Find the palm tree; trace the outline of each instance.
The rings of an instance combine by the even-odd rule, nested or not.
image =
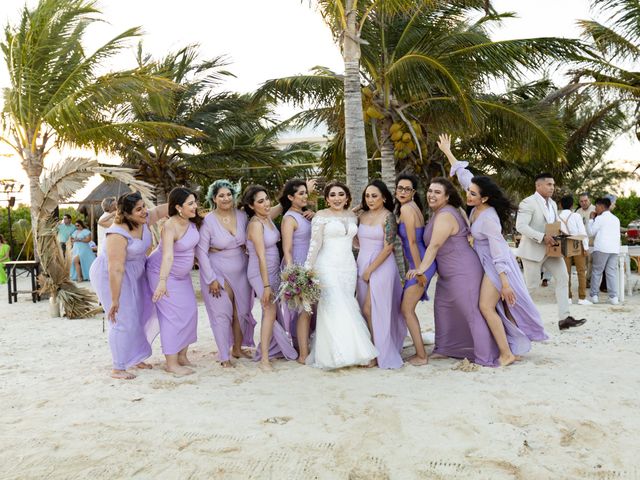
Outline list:
[[[562,134],[546,128],[550,122],[538,111],[525,111],[484,93],[495,80],[516,80],[525,70],[542,68],[554,61],[567,58],[581,58],[581,45],[577,41],[554,38],[521,39],[493,42],[487,30],[510,14],[499,15],[492,11],[473,23],[468,19],[486,10],[486,2],[479,0],[461,2],[419,2],[419,8],[410,15],[393,15],[386,12],[376,12],[362,28],[362,58],[360,76],[363,86],[360,99],[365,108],[365,118],[370,126],[370,137],[375,145],[368,150],[372,156],[380,155],[382,179],[388,184],[392,184],[397,171],[407,167],[421,170],[434,158],[430,153],[434,145],[429,134],[444,131],[456,131],[467,134],[483,131],[489,121],[502,123],[504,134],[517,138],[516,144],[536,154],[555,158],[562,157]],[[326,123],[336,140],[325,154],[325,159],[339,159],[346,132],[339,117],[339,106],[345,98],[340,94],[341,76],[317,66],[311,75],[301,75],[266,82],[257,94],[276,100],[288,101],[300,106],[310,103],[312,108],[298,115],[298,122]]]
[[[43,203],[44,195],[40,183],[45,158],[52,148],[71,145],[96,149],[108,148],[115,139],[124,139],[132,132],[173,132],[174,126],[155,121],[137,122],[124,121],[116,109],[125,101],[148,92],[166,91],[174,86],[170,82],[150,75],[142,70],[122,71],[99,75],[98,71],[106,60],[122,49],[130,39],[139,35],[137,27],[127,30],[90,53],[85,52],[83,43],[88,27],[97,22],[99,13],[93,0],[42,0],[32,9],[24,7],[17,25],[7,24],[1,45],[11,85],[3,91],[4,105],[2,113],[2,135],[0,139],[15,150],[29,179],[32,224],[36,241],[40,212],[37,207]]]

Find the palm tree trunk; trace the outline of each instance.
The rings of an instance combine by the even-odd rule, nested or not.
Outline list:
[[[23,166],[27,174],[29,182],[31,226],[33,246],[34,248],[34,259],[38,260],[40,256],[38,251],[37,236],[38,228],[40,221],[40,212],[37,206],[42,198],[43,194],[40,185],[40,177],[43,167],[43,160],[42,156],[30,151],[25,152]]]
[[[360,62],[360,46],[357,41],[358,35],[356,23],[356,12],[354,8],[354,0],[346,0],[347,30],[344,35],[343,46],[343,57],[345,66],[344,89],[345,137],[346,168],[347,182],[352,191],[353,197],[358,199],[368,182],[368,169],[364,121],[362,107],[360,76],[359,72]]]
[[[391,140],[389,131],[392,122],[390,118],[388,117],[382,120],[380,135],[381,165],[381,174],[383,182],[387,185],[391,192],[393,192],[395,187],[395,178],[396,174],[393,144]]]

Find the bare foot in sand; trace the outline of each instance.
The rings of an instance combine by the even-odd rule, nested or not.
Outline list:
[[[178,361],[179,365],[184,366],[193,366],[193,365],[189,360],[186,355],[178,355]]]
[[[435,353],[431,353],[433,354],[429,355],[429,359],[445,359],[450,358],[446,356],[441,354]]]
[[[224,368],[232,368],[235,366],[230,362],[232,361],[228,360],[227,361],[223,361],[219,364]]]
[[[500,366],[504,367],[514,363],[517,359],[518,358],[511,353],[509,353],[504,355],[500,355],[499,360],[499,362]]]
[[[194,373],[194,370],[191,369],[180,365],[177,365],[173,366],[167,366],[165,367],[165,371],[172,374],[176,376],[184,376],[189,375]]]
[[[378,364],[377,359],[373,359],[366,365],[361,365],[362,368],[373,368],[378,366]]]
[[[419,357],[418,355],[414,355],[410,357],[407,360],[408,363],[414,366],[420,366],[427,365],[428,363],[428,357]]]
[[[306,365],[306,360],[307,356],[298,356],[297,360],[296,361],[301,364],[304,365]]]
[[[252,354],[250,350],[246,349],[240,349],[238,352],[236,349],[232,349],[232,356],[237,359],[239,358],[243,358],[252,359]]]
[[[270,372],[274,371],[274,369],[270,361],[266,360],[268,361],[260,361],[259,367],[262,371],[266,372]]]
[[[135,366],[135,368],[140,369],[151,369],[153,368],[152,365],[144,362],[141,362]]]
[[[137,376],[124,370],[112,370],[111,375],[111,377],[115,379],[128,380],[135,379],[136,377]]]

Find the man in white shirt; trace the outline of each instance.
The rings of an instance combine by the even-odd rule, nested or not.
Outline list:
[[[582,254],[570,257],[565,257],[565,261],[569,277],[568,284],[570,302],[572,297],[571,278],[571,266],[575,265],[578,278],[578,294],[579,298],[578,305],[591,305],[590,301],[586,299],[587,294],[586,289],[586,260],[589,250],[589,243],[585,226],[580,215],[571,211],[574,201],[572,195],[568,195],[561,198],[560,203],[563,210],[559,213],[559,217],[561,224],[561,230],[564,234],[571,235],[579,235],[584,236]]]
[[[98,221],[97,233],[98,235],[98,241],[97,245],[98,249],[98,254],[100,254],[104,248],[106,240],[106,231],[113,223],[116,212],[116,205],[117,205],[115,197],[107,197],[101,202],[101,206],[104,212],[100,217]]]
[[[599,198],[596,202],[596,207],[588,224],[587,229],[590,235],[594,236],[594,243],[592,256],[593,260],[590,294],[592,303],[598,303],[598,292],[603,273],[606,275],[607,289],[610,303],[614,305],[618,304],[618,259],[621,244],[620,235],[620,220],[610,212],[611,200],[607,198]]]
[[[536,192],[520,202],[516,221],[516,229],[522,236],[518,249],[518,255],[523,262],[525,280],[530,290],[537,288],[540,284],[540,272],[543,267],[551,273],[556,282],[555,293],[560,321],[558,325],[561,330],[582,325],[586,322],[586,319],[576,319],[570,315],[569,307],[568,278],[565,262],[561,257],[549,257],[546,253],[546,247],[557,243],[553,237],[545,233],[545,226],[558,220],[557,207],[552,198],[555,188],[555,183],[552,175],[548,173],[542,173],[535,177],[535,184]]]

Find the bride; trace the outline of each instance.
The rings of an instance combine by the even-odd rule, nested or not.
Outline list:
[[[325,187],[324,196],[329,208],[319,211],[314,217],[312,223],[312,236],[305,266],[314,269],[320,279],[321,293],[317,308],[316,331],[312,342],[311,351],[305,363],[317,368],[332,369],[356,365],[367,365],[379,354],[370,339],[370,334],[355,297],[357,274],[357,268],[352,249],[353,239],[357,232],[356,216],[348,210],[351,200],[350,192],[347,186],[334,180]]]

